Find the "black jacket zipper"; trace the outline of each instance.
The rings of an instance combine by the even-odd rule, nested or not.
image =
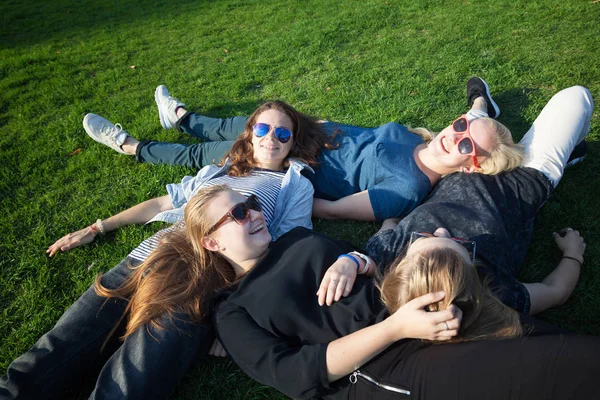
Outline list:
[[[364,373],[359,370],[355,370],[349,377],[349,379],[352,384],[356,384],[359,377],[381,388],[389,391],[406,395],[410,395],[412,393],[405,389],[399,388],[389,384],[380,382],[376,379],[369,375]]]

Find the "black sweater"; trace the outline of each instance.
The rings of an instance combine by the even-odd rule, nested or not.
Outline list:
[[[266,385],[273,386],[290,397],[299,398],[320,397],[337,391],[348,383],[346,379],[333,384],[328,383],[326,363],[326,350],[329,342],[368,326],[382,319],[386,315],[378,293],[370,278],[358,276],[351,294],[330,306],[319,306],[316,294],[324,273],[336,260],[339,255],[354,250],[351,245],[303,228],[295,228],[272,244],[267,255],[245,276],[237,287],[220,297],[215,314],[215,324],[218,336],[226,351],[248,376]]]

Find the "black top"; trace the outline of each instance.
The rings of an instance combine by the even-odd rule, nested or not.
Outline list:
[[[411,232],[431,232],[440,227],[448,229],[453,237],[467,238],[477,243],[476,258],[480,263],[480,274],[491,278],[490,284],[504,303],[518,311],[529,313],[530,299],[527,289],[517,279],[532,236],[535,216],[539,208],[544,204],[552,189],[551,183],[541,172],[530,168],[519,168],[514,171],[493,176],[457,173],[447,176],[434,188],[425,202],[403,219],[395,229],[382,232],[371,238],[366,247],[366,252],[381,265],[387,265],[404,252],[409,243]]]
[[[328,307],[318,305],[316,294],[324,273],[339,255],[352,250],[352,245],[297,227],[273,243],[264,259],[244,277],[238,286],[221,295],[215,313],[215,324],[218,336],[225,349],[242,370],[255,380],[273,387],[294,398],[324,397],[331,395],[345,396],[349,382],[347,378],[328,383],[326,364],[326,349],[329,342],[368,326],[383,319],[386,313],[371,279],[359,276],[350,295]],[[530,241],[535,214],[553,188],[543,174],[533,169],[523,168],[506,174],[491,176],[476,174],[454,174],[444,178],[432,192],[427,201],[402,220],[396,229],[383,232],[373,237],[367,245],[368,252],[380,265],[390,263],[408,243],[412,231],[433,231],[439,227],[447,227],[454,236],[469,238],[477,242],[477,257],[483,262],[482,273],[490,276],[497,287],[506,287],[501,300],[517,309],[528,312],[529,298],[526,288],[515,279]]]
[[[248,376],[266,385],[273,386],[290,397],[299,398],[309,398],[339,391],[339,385],[348,385],[347,379],[332,384],[328,383],[326,363],[326,349],[329,342],[373,324],[385,316],[384,308],[372,280],[362,276],[358,276],[351,295],[329,306],[319,306],[316,294],[324,273],[336,260],[339,255],[355,249],[350,244],[329,238],[304,228],[296,228],[272,243],[267,254],[242,280],[237,287],[221,295],[214,315],[217,334],[226,351]]]

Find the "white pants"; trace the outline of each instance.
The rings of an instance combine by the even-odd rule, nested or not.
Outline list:
[[[525,148],[525,159],[523,166],[537,169],[549,178],[556,188],[562,177],[565,165],[571,153],[576,145],[585,139],[590,130],[590,125],[594,104],[591,94],[585,87],[575,86],[563,90],[554,95],[544,108],[520,142]]]
[[[576,145],[584,140],[590,129],[590,125],[594,104],[591,94],[585,87],[575,86],[563,90],[554,95],[544,108],[520,142],[525,147],[525,160],[522,166],[534,168],[545,174],[556,187],[562,177],[565,165],[571,153]],[[479,118],[488,116],[486,112],[479,110],[470,110],[466,115],[470,121]]]

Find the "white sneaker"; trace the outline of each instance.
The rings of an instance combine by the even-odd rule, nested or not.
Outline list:
[[[121,147],[129,135],[122,128],[121,124],[113,124],[105,118],[95,114],[89,113],[84,117],[83,126],[87,134],[95,141],[106,145],[110,147],[114,150],[122,154],[128,154]]]
[[[155,91],[155,100],[158,107],[160,123],[164,129],[174,129],[176,126],[177,119],[176,110],[179,107],[185,107],[185,105],[176,98],[171,97],[165,85],[159,85]]]

